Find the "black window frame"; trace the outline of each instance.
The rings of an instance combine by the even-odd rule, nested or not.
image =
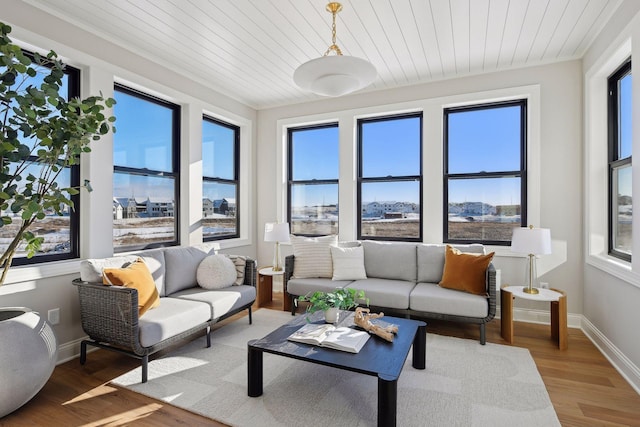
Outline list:
[[[630,262],[633,255],[617,250],[614,245],[614,220],[613,216],[614,202],[614,172],[622,167],[630,167],[632,164],[632,155],[620,159],[619,120],[620,122],[619,109],[619,89],[618,85],[621,80],[632,72],[631,61],[631,57],[629,57],[607,78],[608,100],[607,116],[608,138],[608,227],[608,255]]]
[[[172,112],[172,171],[158,171],[145,168],[135,168],[119,166],[113,165],[113,169],[114,173],[122,173],[132,175],[156,177],[171,177],[175,180],[174,197],[174,240],[165,242],[155,242],[144,245],[132,245],[124,247],[113,247],[115,253],[152,249],[154,248],[176,246],[180,244],[180,131],[181,106],[138,90],[129,87],[119,83],[114,83],[114,92],[120,92],[169,108]]]
[[[463,244],[480,243],[485,245],[510,246],[512,241],[463,239],[451,239],[448,235],[449,197],[448,192],[450,179],[478,179],[512,177],[519,177],[521,181],[521,214],[520,227],[527,226],[528,209],[527,204],[527,181],[528,177],[527,156],[527,133],[528,125],[527,118],[528,100],[524,98],[515,100],[485,103],[463,106],[443,108],[443,212],[442,216],[443,224],[443,243]],[[461,112],[510,107],[520,105],[520,169],[511,171],[463,173],[449,174],[449,126],[449,114]]]
[[[12,265],[17,266],[24,266],[65,260],[79,258],[80,254],[80,194],[70,195],[70,199],[73,203],[75,207],[69,209],[69,236],[70,248],[68,253],[61,253],[37,255],[31,258],[27,258],[26,256],[14,257],[12,261]],[[67,77],[67,85],[68,89],[67,96],[68,100],[81,95],[80,80],[81,82],[81,71],[75,67],[65,64],[63,71]],[[70,172],[70,187],[80,187],[80,164],[69,166]],[[34,53],[23,49],[23,53],[34,61]],[[31,156],[28,160],[33,161],[37,160],[37,156]],[[41,66],[48,66],[44,64]]]
[[[339,128],[339,122],[332,122],[313,125],[291,127],[287,128],[287,220],[291,227],[292,223],[291,218],[291,207],[292,187],[295,185],[320,185],[333,184],[337,185],[338,191],[338,195],[340,190],[339,185],[339,173],[337,178],[332,179],[293,180],[293,133],[297,131],[304,131],[327,128]],[[300,233],[294,233],[292,230],[292,235],[308,237],[318,237],[326,234]],[[337,222],[339,231],[339,216]],[[340,161],[338,152],[338,166]]]
[[[203,179],[203,186],[205,182],[224,184],[231,184],[235,185],[236,191],[235,197],[236,203],[235,215],[236,223],[236,232],[233,234],[227,234],[219,236],[203,237],[203,242],[233,239],[240,237],[240,150],[240,127],[203,114],[203,120],[230,129],[234,132],[234,147],[233,151],[234,159],[234,179],[228,179],[217,177],[211,177],[205,176],[203,171],[202,181]]]
[[[423,193],[423,143],[424,139],[423,130],[423,126],[424,120],[422,111],[418,112],[414,112],[357,119],[357,194],[356,198],[357,220],[357,240],[423,242],[423,220],[424,216]],[[390,175],[382,177],[363,177],[363,136],[362,127],[364,124],[377,122],[390,121],[410,118],[418,118],[420,123],[419,160],[419,171],[418,175],[393,176]],[[362,236],[362,185],[367,183],[384,182],[410,182],[419,182],[419,227],[418,237],[413,238],[407,237],[367,236]]]

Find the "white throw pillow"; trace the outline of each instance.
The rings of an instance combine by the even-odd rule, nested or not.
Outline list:
[[[233,285],[237,277],[236,268],[233,262],[227,257],[224,255],[219,254],[208,256],[202,260],[197,269],[197,282],[200,287],[207,289],[219,289],[231,286]]]
[[[298,236],[291,236],[291,240],[293,247],[293,253],[295,257],[293,276],[295,278],[312,278],[321,277],[330,278],[333,274],[333,270],[331,254],[329,247],[337,245],[337,236],[331,234],[330,236],[316,237],[315,238]]]
[[[364,263],[364,250],[362,246],[357,247],[330,247],[333,265],[333,273],[332,280],[358,280],[367,279]]]

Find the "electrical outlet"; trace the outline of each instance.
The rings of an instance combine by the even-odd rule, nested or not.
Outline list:
[[[59,308],[55,308],[48,311],[48,320],[50,324],[55,325],[59,324],[60,318],[60,310]]]
[[[549,283],[545,282],[540,282],[540,287],[543,289],[549,289]]]

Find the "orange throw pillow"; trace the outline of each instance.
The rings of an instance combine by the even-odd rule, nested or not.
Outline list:
[[[161,301],[152,276],[148,268],[142,259],[138,258],[135,262],[124,268],[105,268],[103,271],[103,283],[109,285],[123,286],[130,288],[134,288],[138,290],[138,304],[139,316],[141,316],[150,309],[158,306]]]
[[[454,289],[478,295],[486,295],[486,271],[494,255],[494,252],[484,255],[480,254],[464,253],[448,245],[446,247],[443,277],[439,284],[442,288]]]

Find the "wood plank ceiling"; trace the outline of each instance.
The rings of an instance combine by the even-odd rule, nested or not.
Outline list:
[[[324,53],[331,41],[331,14],[325,11],[325,0],[23,0],[67,21],[167,67],[257,109],[309,101],[320,97],[302,91],[293,84],[292,75],[297,66]],[[467,75],[580,58],[623,0],[342,0],[343,8],[337,19],[338,44],[345,54],[365,58],[373,63],[379,73],[376,82],[362,91],[378,90]]]

